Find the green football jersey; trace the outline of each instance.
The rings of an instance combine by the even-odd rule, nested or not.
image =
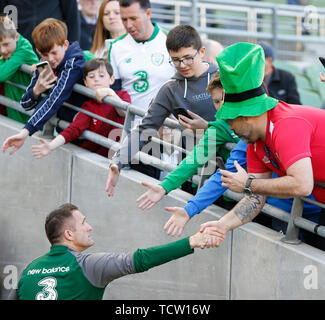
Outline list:
[[[190,247],[189,238],[184,239],[166,244],[145,249],[139,249],[132,253],[86,253],[78,252],[66,246],[60,245],[56,245],[52,246],[50,252],[36,259],[25,268],[18,283],[18,288],[11,292],[9,299],[32,300],[98,300],[102,299],[106,286],[113,280],[128,274],[143,272],[151,268],[192,253],[195,251]]]

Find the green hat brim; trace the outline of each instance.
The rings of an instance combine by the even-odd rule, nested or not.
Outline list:
[[[269,110],[273,108],[278,104],[278,100],[268,96],[267,93],[259,96],[246,100],[239,102],[225,102],[222,106],[218,111],[216,115],[216,119],[225,120],[234,119],[240,116],[244,116],[251,117],[258,116]]]

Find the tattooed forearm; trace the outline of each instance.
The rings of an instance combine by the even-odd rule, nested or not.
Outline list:
[[[253,194],[249,196],[245,196],[233,209],[236,216],[240,219],[243,224],[252,221],[258,214],[262,209],[264,205],[266,198],[266,197],[262,195]]]

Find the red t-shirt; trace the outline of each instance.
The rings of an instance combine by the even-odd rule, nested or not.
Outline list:
[[[248,146],[247,153],[247,167],[249,173],[262,173],[270,171],[274,172],[280,176],[286,175],[286,170],[295,162],[303,158],[310,157],[313,169],[314,181],[325,183],[325,110],[312,107],[296,105],[288,105],[280,100],[276,107],[268,111],[268,121],[265,142],[260,140]],[[325,203],[325,188],[315,185],[313,190],[313,194],[316,200]]]
[[[86,129],[96,133],[109,138],[118,142],[122,130],[114,126],[97,119],[91,117],[83,113],[79,112],[75,117],[72,123],[65,130],[60,133],[65,139],[66,143],[68,143],[78,138]],[[96,100],[89,100],[82,105],[82,109],[89,111],[105,118],[121,124],[124,124],[125,117],[119,116],[115,108],[111,105],[99,102]],[[102,146],[88,140],[84,140],[81,144],[82,147],[92,152],[95,152],[106,157],[108,154],[108,149]],[[120,90],[115,93],[123,100],[130,103],[130,96],[126,91]],[[116,130],[113,135],[112,129]]]

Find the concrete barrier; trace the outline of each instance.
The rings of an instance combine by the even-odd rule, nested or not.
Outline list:
[[[151,210],[144,212],[137,208],[136,200],[144,191],[141,181],[155,181],[150,178],[132,170],[122,170],[119,183],[114,198],[108,198],[104,190],[107,174],[108,160],[70,144],[62,147],[47,157],[39,160],[32,158],[31,145],[37,143],[37,135],[27,139],[24,146],[12,156],[5,154],[0,155],[1,212],[0,217],[0,297],[5,300],[16,275],[9,266],[22,270],[25,264],[50,250],[44,231],[45,215],[62,203],[71,202],[78,206],[92,226],[95,245],[87,251],[94,252],[102,251],[123,252],[161,244],[175,240],[163,232],[163,226],[170,216],[163,208],[167,206],[179,206],[185,204],[190,195],[180,190],[173,191]],[[107,288],[104,299],[281,299],[324,299],[325,291],[323,279],[325,274],[325,256],[323,252],[304,244],[294,246],[281,243],[281,234],[254,223],[250,223],[230,233],[219,249],[195,250],[194,254],[153,269],[141,274],[132,275],[115,280]],[[197,232],[201,223],[220,217],[226,211],[215,206],[211,206],[192,220],[184,230],[184,237]],[[0,117],[0,141],[17,132],[23,126],[4,117]]]
[[[31,145],[37,142],[36,137],[26,139],[24,146],[13,155],[9,155],[8,151],[4,155],[1,150],[0,161],[0,184],[1,188],[0,197],[1,210],[0,219],[0,267],[1,275],[4,276],[3,271],[7,265],[12,265],[17,266],[19,270],[28,262],[48,250],[49,244],[45,237],[44,226],[45,216],[52,210],[62,203],[68,202],[70,198],[71,166],[72,159],[71,153],[64,149],[58,150],[53,157],[48,157],[47,161],[37,161],[33,158],[31,150]],[[16,122],[1,116],[0,135],[1,145],[8,136],[18,133],[22,126]],[[1,284],[2,292],[4,288]]]
[[[122,171],[118,186],[114,197],[108,198],[104,190],[107,174],[107,161],[102,161],[100,155],[78,154],[74,156],[73,165],[72,192],[71,203],[76,203],[83,211],[94,230],[95,245],[91,250],[100,251],[124,252],[161,244],[175,240],[163,232],[163,227],[170,214],[163,210],[165,206],[175,206],[184,205],[187,194],[181,191],[176,192],[149,211],[144,212],[137,208],[136,199],[146,190],[139,184],[143,181],[157,182],[152,179],[132,170]],[[229,283],[229,263],[228,259],[230,247],[227,240],[219,250],[196,250],[195,254],[153,269],[143,274],[138,274],[115,280],[106,291],[105,298],[110,299],[177,299],[228,299]],[[186,229],[184,236],[190,235],[198,231],[200,223],[206,220],[206,215],[200,215]],[[211,283],[218,284],[211,287]]]

